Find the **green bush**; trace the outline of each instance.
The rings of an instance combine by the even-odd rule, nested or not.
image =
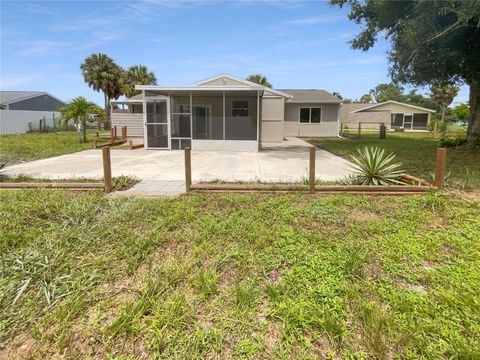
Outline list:
[[[443,134],[440,139],[440,146],[443,147],[456,147],[461,145],[465,143],[466,141],[466,135],[462,134],[457,134],[453,135]]]
[[[357,155],[351,155],[352,169],[353,175],[343,180],[343,183],[347,184],[370,185],[380,185],[403,184],[398,180],[402,172],[401,168],[402,164],[395,162],[395,155],[392,153],[386,153],[385,149],[377,147],[366,147],[362,149],[357,149]]]

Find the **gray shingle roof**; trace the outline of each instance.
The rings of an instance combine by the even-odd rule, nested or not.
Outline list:
[[[318,89],[278,89],[278,90],[286,93],[294,97],[287,102],[294,102],[317,103],[339,103],[342,101],[332,94],[324,90]]]
[[[40,95],[45,94],[47,93],[45,92],[33,91],[0,91],[0,104],[5,104],[14,102]]]

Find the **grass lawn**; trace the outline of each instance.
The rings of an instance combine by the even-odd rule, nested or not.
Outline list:
[[[310,139],[309,141],[333,153],[348,159],[351,154],[356,152],[356,148],[367,146],[380,146],[396,154],[397,160],[403,163],[403,169],[410,174],[431,181],[434,172],[436,159],[436,150],[439,146],[439,139],[433,139],[431,133],[411,133],[389,132],[386,139],[382,140],[378,138],[378,134],[365,134],[359,139],[321,138]],[[447,185],[458,186],[462,188],[480,188],[480,150],[465,150],[453,148],[448,148],[447,153]]]
[[[56,156],[88,149],[92,147],[92,141],[95,135],[96,131],[91,130],[87,132],[87,143],[79,143],[78,136],[75,131],[64,131],[40,133],[31,133],[15,135],[6,135],[0,136],[0,164],[4,163],[11,164],[45,158]]]
[[[7,358],[147,358],[312,358],[448,358],[479,359],[480,352],[480,203],[440,194],[412,197],[370,197],[341,195],[320,197],[299,194],[283,195],[191,195],[173,199],[142,199],[108,198],[99,193],[76,194],[60,191],[0,191],[0,357]]]

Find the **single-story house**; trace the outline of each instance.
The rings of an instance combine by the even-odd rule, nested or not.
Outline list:
[[[15,110],[38,111],[57,111],[59,107],[65,106],[65,102],[46,92],[30,91],[0,91],[0,110]]]
[[[128,137],[143,138],[146,149],[182,149],[187,146],[197,150],[258,150],[264,142],[282,142],[286,136],[314,137],[328,137],[337,136],[339,131],[339,111],[341,100],[325,90],[274,89],[229,75],[218,75],[188,86],[175,86],[139,85],[135,88],[143,93],[122,101],[112,102],[111,116],[112,126],[127,126]]]
[[[373,128],[378,129],[380,123],[384,123],[388,129],[403,129],[407,131],[416,130],[426,130],[432,114],[436,112],[433,110],[391,100],[386,102],[371,104],[373,103],[346,103],[341,105],[340,112],[340,122],[345,127],[356,128],[360,122],[363,128]]]

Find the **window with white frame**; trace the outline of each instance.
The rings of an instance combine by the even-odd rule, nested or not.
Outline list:
[[[321,110],[323,110],[319,107],[301,107],[299,113],[299,122],[302,123],[321,123]]]

